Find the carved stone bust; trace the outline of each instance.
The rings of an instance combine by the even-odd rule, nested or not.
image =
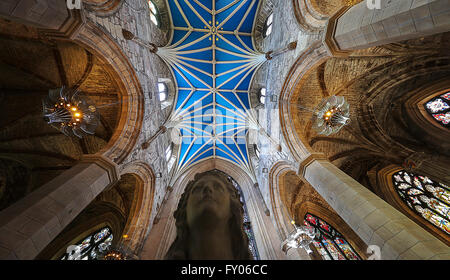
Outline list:
[[[177,210],[173,213],[176,220],[177,234],[175,241],[173,242],[166,255],[166,259],[191,260],[217,260],[221,259],[232,260],[245,260],[252,259],[248,246],[248,239],[243,227],[243,207],[239,197],[239,193],[225,175],[219,171],[215,170],[195,175],[194,181],[190,181],[180,199]]]

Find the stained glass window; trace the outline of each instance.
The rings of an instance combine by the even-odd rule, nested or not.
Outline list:
[[[450,125],[450,92],[446,92],[448,93],[443,94],[432,99],[425,104],[425,108],[430,115],[438,122],[443,126],[449,129]]]
[[[153,23],[157,26],[159,27],[159,15],[158,10],[153,2],[154,1],[148,0],[148,4],[150,12],[150,18]]]
[[[111,229],[109,227],[105,227],[84,238],[77,243],[68,247],[65,254],[59,259],[64,260],[95,260],[99,256],[107,252],[111,245],[112,244],[113,236]]]
[[[450,188],[444,184],[436,182],[425,176],[421,176],[413,173],[402,170],[393,175],[393,182],[397,192],[403,201],[414,211],[434,225],[446,233],[450,235]]]
[[[315,229],[319,234],[315,236],[315,240],[312,243],[316,250],[321,255],[323,259],[328,260],[360,260],[360,257],[342,235],[337,231],[330,225],[321,219],[311,214],[307,213],[304,219],[304,225],[311,229]]]
[[[231,177],[224,173],[232,183],[233,185],[238,191],[240,195],[240,201],[242,202],[244,211],[244,215],[243,220],[244,230],[247,235],[249,242],[249,249],[252,254],[254,260],[258,260],[260,259],[258,251],[256,244],[256,242],[249,217],[244,197],[241,189],[237,182]]]

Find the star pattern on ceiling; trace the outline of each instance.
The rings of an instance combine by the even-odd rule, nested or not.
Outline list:
[[[253,29],[255,15],[259,4],[259,0],[166,0],[169,8],[173,31],[169,45],[159,49],[158,54],[170,67],[175,79],[177,91],[176,99],[171,118],[180,120],[176,126],[181,136],[181,140],[176,169],[180,173],[197,162],[211,158],[221,158],[239,166],[249,173],[250,169],[246,138],[249,129],[255,122],[250,110],[249,89],[251,81],[256,71],[266,60],[265,54],[255,51],[251,34]]]

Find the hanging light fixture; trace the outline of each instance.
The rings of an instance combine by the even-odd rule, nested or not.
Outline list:
[[[125,243],[129,239],[128,235],[123,235],[123,240],[116,245],[114,246],[110,246],[100,258],[100,259],[105,260],[136,260],[139,258],[135,255],[134,255],[132,251]]]
[[[313,241],[317,233],[313,228],[309,228],[305,226],[297,226],[294,221],[291,222],[295,229],[291,232],[286,240],[282,244],[282,251],[286,253],[291,248],[302,248],[306,250],[308,254],[313,253],[309,246]]]
[[[81,96],[79,91],[62,87],[61,88],[49,90],[49,94],[43,100],[43,117],[46,122],[68,136],[76,136],[81,138],[87,134],[93,135],[94,134],[99,122],[99,117],[96,108],[85,96]]]
[[[106,260],[126,260],[126,257],[122,251],[115,249],[111,249],[104,255],[103,259]]]
[[[314,110],[311,120],[313,124],[312,126],[318,134],[326,135],[327,136],[338,132],[341,128],[350,123],[350,117],[349,105],[343,96],[332,96],[322,100]]]

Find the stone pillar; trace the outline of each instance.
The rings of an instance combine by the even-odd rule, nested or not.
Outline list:
[[[322,156],[312,155],[301,163],[299,172],[318,192],[367,245],[377,245],[381,250],[381,259],[450,259],[450,248],[400,212],[346,174]]]
[[[2,0],[0,4],[0,16],[12,20],[21,22],[25,24],[35,26],[35,27],[56,30],[61,28],[69,17],[69,13],[66,0]]]
[[[0,212],[0,259],[33,259],[85,208],[89,205],[94,198],[109,186],[118,181],[117,165],[105,157],[94,155],[86,155],[79,163],[9,207]]]
[[[392,1],[384,0],[380,0],[381,5],[380,9],[374,8],[370,9],[368,4],[375,1],[367,0],[349,8],[344,8],[338,12],[328,20],[326,35],[324,40],[331,53],[336,54],[343,53],[354,50],[367,48],[401,41],[405,40],[418,38],[434,34],[446,32],[450,30],[450,0],[398,0]]]
[[[255,183],[254,186],[256,190],[257,195],[259,198],[261,202],[264,209],[264,214],[265,212],[266,216],[270,216],[270,211],[267,206],[263,197],[258,183]]]

